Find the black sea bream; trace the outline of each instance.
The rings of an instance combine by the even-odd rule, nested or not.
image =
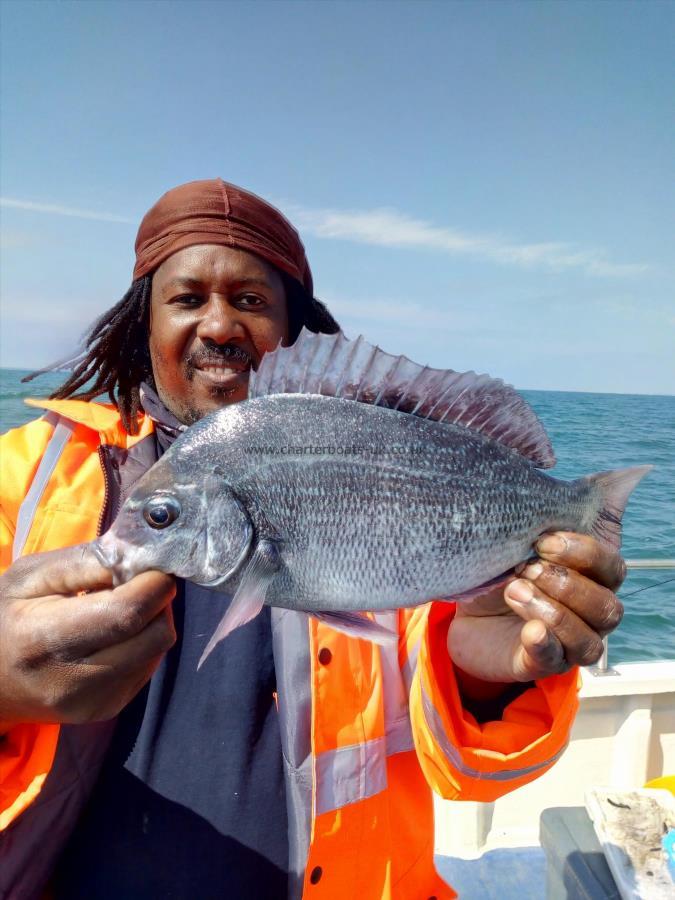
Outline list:
[[[229,606],[203,657],[232,629],[252,619],[265,604],[309,612],[350,633],[382,641],[384,630],[361,612],[415,606],[435,598],[453,600],[502,575],[531,554],[532,544],[542,532],[561,529],[593,534],[617,547],[620,541],[620,521],[629,494],[650,467],[624,469],[565,482],[538,471],[555,463],[550,443],[532,408],[511,387],[487,376],[423,368],[403,357],[393,357],[359,339],[351,342],[342,335],[317,335],[304,331],[294,345],[266,355],[250,377],[249,399],[212,413],[188,429],[137,484],[110,530],[93,547],[118,584],[149,568],[168,572],[233,596]]]

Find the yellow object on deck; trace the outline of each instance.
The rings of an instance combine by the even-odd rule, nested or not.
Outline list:
[[[643,786],[647,788],[664,789],[670,791],[675,797],[675,775],[666,775],[650,780]]]

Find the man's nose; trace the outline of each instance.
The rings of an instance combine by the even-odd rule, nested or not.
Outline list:
[[[239,310],[231,306],[223,296],[216,296],[212,295],[202,309],[202,314],[197,329],[197,335],[203,340],[210,340],[218,344],[222,344],[245,337],[245,329],[241,319],[241,314]]]

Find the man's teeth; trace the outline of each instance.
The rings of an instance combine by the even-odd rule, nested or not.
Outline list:
[[[248,366],[241,366],[231,365],[229,366],[200,366],[201,370],[207,375],[210,375],[214,378],[227,378],[232,375],[242,375],[243,373],[248,371]]]

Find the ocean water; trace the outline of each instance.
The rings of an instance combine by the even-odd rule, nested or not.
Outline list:
[[[655,465],[655,469],[637,488],[630,500],[624,520],[623,554],[627,559],[646,558],[675,559],[675,397],[531,391],[523,391],[545,424],[557,454],[558,464],[552,473],[560,477],[572,478],[597,471],[648,463]],[[659,585],[667,579],[675,579],[675,570],[641,570],[630,572],[620,592],[626,611],[621,627],[610,638],[609,663],[675,657],[675,580]],[[62,375],[48,374],[30,384],[20,384],[24,372],[0,368],[0,432],[18,426],[39,415],[39,411],[23,405],[23,397],[45,396],[64,379]]]

